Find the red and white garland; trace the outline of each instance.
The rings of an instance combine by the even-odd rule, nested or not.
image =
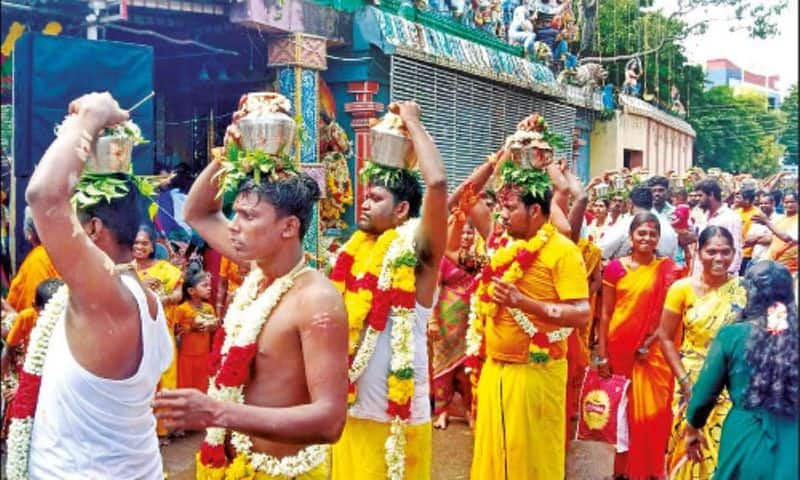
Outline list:
[[[297,276],[305,271],[305,262],[300,262],[292,271],[274,281],[259,296],[259,287],[264,278],[263,272],[258,268],[253,268],[238,290],[228,311],[222,328],[216,334],[209,360],[209,366],[212,376],[209,381],[208,395],[219,400],[244,404],[244,384],[257,350],[257,339],[266,321],[285,293],[291,289]],[[269,475],[294,477],[310,471],[326,460],[329,446],[313,445],[305,448],[292,457],[279,458],[252,451],[252,442],[247,435],[237,432],[231,432],[231,442],[237,453],[233,460],[228,459],[225,451],[226,429],[214,427],[207,429],[205,439],[197,455],[197,479],[241,478],[232,474],[237,472],[243,475],[254,475],[256,471]]]
[[[64,313],[68,303],[68,289],[65,284],[55,293],[40,314],[30,336],[29,345],[24,364],[20,374],[18,391],[10,407],[10,421],[8,439],[7,443],[9,447],[6,469],[7,478],[14,480],[28,479],[28,467],[32,430],[38,401],[38,397],[42,379],[42,372],[51,337],[57,323]]]

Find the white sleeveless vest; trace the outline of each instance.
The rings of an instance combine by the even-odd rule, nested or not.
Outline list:
[[[163,478],[162,462],[156,434],[156,423],[152,408],[153,396],[161,375],[171,363],[173,350],[163,310],[159,302],[156,320],[150,318],[146,297],[140,285],[133,277],[122,275],[122,281],[135,297],[139,308],[143,353],[137,373],[127,379],[117,380],[101,378],[87,371],[73,358],[67,342],[64,315],[56,324],[44,364],[41,387],[32,433],[29,465],[30,479],[150,479]]]

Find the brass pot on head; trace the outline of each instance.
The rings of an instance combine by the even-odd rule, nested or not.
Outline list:
[[[624,176],[622,175],[616,175],[613,177],[613,181],[614,189],[618,191],[623,190],[626,188],[626,180]]]
[[[609,190],[609,185],[604,182],[602,182],[594,187],[594,191],[597,198],[607,197]]]
[[[277,155],[289,148],[293,141],[296,127],[295,121],[283,112],[261,112],[249,114],[237,121],[237,126],[241,132],[242,146],[246,151],[262,151],[271,155]]]
[[[116,136],[109,135],[99,137],[95,143],[94,147],[91,154],[87,160],[86,172],[107,174],[114,173],[126,173],[130,171],[132,159],[132,152],[134,145],[134,140],[125,136]]]
[[[785,191],[793,189],[797,184],[798,177],[794,175],[786,176],[782,177],[780,181],[781,189]]]
[[[393,131],[382,129],[372,128],[370,132],[372,141],[371,150],[371,161],[386,166],[397,168],[412,168],[414,165],[406,165],[407,159],[413,147],[411,141],[403,135]]]

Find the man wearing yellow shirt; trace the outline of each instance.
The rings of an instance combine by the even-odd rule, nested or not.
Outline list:
[[[499,196],[502,209],[501,219],[512,241],[493,254],[491,267],[483,272],[492,278],[482,280],[485,290],[478,289],[477,308],[480,313],[478,321],[483,321],[486,358],[479,380],[474,455],[471,471],[471,480],[503,480],[563,479],[565,470],[565,414],[567,367],[566,353],[568,329],[584,326],[589,319],[587,275],[579,248],[566,237],[557,232],[548,222],[551,192],[546,180],[535,180],[533,175],[520,174],[518,168],[509,163],[500,168],[504,183]],[[519,278],[513,281],[507,272],[517,270]]]
[[[746,240],[752,224],[753,217],[761,212],[754,204],[756,196],[756,189],[747,187],[742,188],[740,192],[736,193],[736,200],[741,206],[735,210],[742,220],[742,242]],[[752,260],[753,250],[753,245],[744,246],[743,242],[742,260],[739,274],[743,276]]]

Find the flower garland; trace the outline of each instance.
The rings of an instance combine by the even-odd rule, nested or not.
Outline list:
[[[65,312],[68,300],[68,289],[64,284],[53,296],[42,311],[31,333],[28,350],[19,378],[19,387],[15,398],[10,407],[10,421],[8,439],[9,450],[6,467],[7,478],[15,480],[28,478],[28,463],[33,424],[38,402],[39,389],[41,385],[43,368],[51,337],[56,324]]]
[[[259,286],[265,277],[259,268],[252,269],[237,292],[228,310],[223,326],[215,336],[209,360],[210,375],[208,395],[218,400],[244,404],[244,384],[247,379],[249,369],[257,351],[257,339],[265,323],[285,293],[291,289],[296,278],[306,271],[305,262],[301,261],[292,271],[274,281],[259,296]],[[294,477],[312,470],[327,458],[328,446],[313,445],[305,448],[293,456],[280,458],[252,451],[252,442],[248,436],[237,432],[231,432],[231,444],[235,447],[236,455],[232,461],[227,458],[224,446],[228,431],[223,428],[213,427],[207,429],[205,438],[197,455],[197,479],[251,478],[257,471],[269,475]]]
[[[504,283],[514,284],[522,278],[525,272],[537,258],[540,251],[549,241],[555,233],[554,225],[548,223],[541,227],[535,236],[528,240],[518,240],[497,250],[492,256],[489,265],[483,268],[476,291],[472,298],[466,336],[466,356],[465,365],[470,375],[471,382],[474,388],[479,379],[482,360],[485,356],[484,330],[487,321],[496,316],[500,308],[492,299],[494,288],[492,279],[499,276]],[[567,339],[573,328],[560,328],[547,333],[540,332],[527,315],[518,309],[512,308],[508,310],[520,328],[530,337],[529,350],[529,360],[533,362],[545,362],[550,359],[549,344]]]
[[[342,222],[341,218],[347,207],[353,203],[353,195],[349,172],[345,155],[338,152],[329,152],[323,156],[322,163],[327,165],[326,174],[327,196],[320,201],[320,217],[326,228],[335,228],[341,226]]]
[[[393,419],[385,446],[388,478],[401,480],[404,476],[405,456],[405,429],[411,414],[411,402],[414,392],[414,346],[413,327],[415,316],[414,308],[416,302],[415,269],[417,262],[413,237],[419,221],[409,220],[397,229],[388,229],[376,239],[358,230],[340,251],[331,274],[331,280],[344,297],[348,314],[349,330],[349,376],[348,404],[353,405],[357,397],[356,383],[372,358],[380,333],[384,331],[390,316],[393,323],[390,341],[392,352],[387,380],[387,412]]]

